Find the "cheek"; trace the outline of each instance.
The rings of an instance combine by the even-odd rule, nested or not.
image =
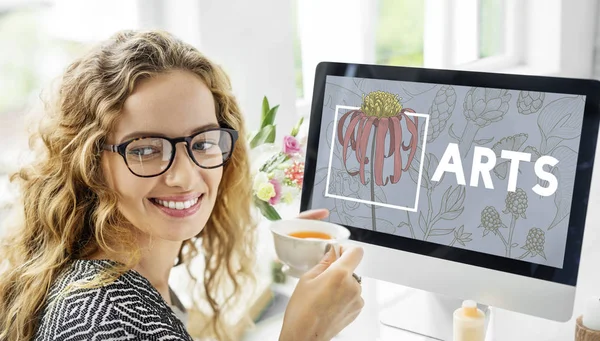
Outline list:
[[[218,168],[214,169],[208,170],[202,174],[202,175],[206,182],[212,195],[215,196],[217,192],[223,176],[223,168]]]
[[[125,215],[127,215],[127,211],[134,209],[138,209],[141,201],[150,190],[149,185],[150,181],[144,181],[145,179],[140,178],[132,174],[125,165],[118,164],[123,160],[115,160],[112,158],[104,158],[102,161],[102,170],[109,187],[116,192],[119,197],[119,206]]]

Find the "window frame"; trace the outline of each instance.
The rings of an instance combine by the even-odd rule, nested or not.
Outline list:
[[[506,17],[504,51],[502,55],[479,58],[478,31],[479,0],[425,0],[426,24],[424,34],[424,68],[456,69],[460,70],[587,78],[592,76],[597,5],[593,0],[505,0],[504,7]],[[352,0],[347,6],[358,5],[364,13],[364,18],[357,18],[359,23],[354,27],[363,27],[361,32],[351,31],[347,34],[359,34],[364,48],[369,49],[361,55],[355,55],[345,60],[331,60],[327,51],[320,51],[323,60],[368,63],[375,63],[375,30],[377,14],[377,1],[365,0]],[[302,68],[304,88],[304,98],[297,98],[296,104],[297,116],[309,118],[316,62],[305,63],[304,57],[311,54],[310,35],[303,35],[301,31],[300,38],[303,54]],[[464,12],[474,13],[468,23],[464,26]],[[305,15],[310,10],[310,6],[305,6],[298,11]],[[318,0],[303,0],[299,3],[314,3]],[[456,39],[467,35],[470,39]],[[571,25],[574,21],[583,25]],[[301,26],[302,17],[297,20]],[[572,53],[580,50],[584,53]],[[320,39],[316,35],[313,40]],[[463,25],[456,24],[462,21]]]

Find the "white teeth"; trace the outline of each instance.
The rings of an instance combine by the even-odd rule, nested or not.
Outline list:
[[[169,208],[178,210],[182,210],[187,209],[194,205],[198,202],[199,198],[194,199],[183,202],[179,201],[178,202],[172,201],[165,201],[157,199],[153,200],[162,206]]]

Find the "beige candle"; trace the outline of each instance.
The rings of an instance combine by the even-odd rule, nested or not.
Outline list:
[[[469,300],[463,302],[462,307],[456,310],[453,315],[453,341],[485,341],[485,315],[477,306],[476,302]]]

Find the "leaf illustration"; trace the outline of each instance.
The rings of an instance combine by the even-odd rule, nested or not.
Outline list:
[[[498,158],[502,157],[501,156],[502,150],[519,151],[528,138],[528,134],[522,133],[509,136],[503,138],[492,146],[492,149],[495,153]]]
[[[448,129],[448,132],[451,138],[460,142],[461,140],[462,142],[462,138],[457,135],[453,130],[453,125],[452,123]]]
[[[561,141],[575,138],[581,135],[581,126],[583,118],[584,106],[584,101],[582,96],[566,97],[554,101],[545,106],[540,113],[537,121],[542,135],[542,139],[540,151],[543,156],[551,152]]]
[[[421,232],[425,233],[426,223],[422,212],[420,212],[419,217],[419,228],[423,231]]]
[[[413,97],[414,97],[421,94],[431,90],[437,86],[436,84],[426,83],[418,83],[406,82],[402,82],[402,87],[405,92]]]
[[[531,155],[531,157],[530,162],[535,163],[541,156],[540,152],[535,147],[531,146],[527,146],[523,151],[525,153],[527,153]]]
[[[376,230],[379,232],[389,233],[392,234],[396,232],[396,226],[386,219],[376,218]],[[356,216],[352,218],[352,225],[357,226],[372,226],[372,217]]]
[[[448,211],[455,211],[461,209],[465,199],[465,195],[466,191],[464,186],[457,186],[450,194],[447,201],[445,207],[447,212]]]
[[[415,160],[411,165],[409,168],[408,172],[411,179],[415,184],[418,184],[419,176],[418,170],[415,165],[416,163],[418,168],[418,162],[415,158]],[[426,187],[426,185],[424,179],[422,179],[421,183],[421,187]]]
[[[572,193],[574,185],[574,178],[577,159],[577,153],[571,149],[565,146],[559,146],[552,152],[552,156],[560,161],[552,171],[558,181],[558,187],[556,192],[554,195],[554,200],[557,211],[554,218],[548,229],[549,231],[562,221],[570,212],[572,199]]]
[[[431,188],[435,187],[442,182],[445,175],[445,172],[438,182],[432,182],[431,179],[439,165],[439,161],[437,157],[432,153],[427,153],[425,156],[425,161],[423,167],[424,179],[427,184],[427,188]]]
[[[440,213],[441,211],[442,210],[447,211],[448,201],[448,197],[449,197],[452,186],[449,186],[443,194],[440,206]]]
[[[464,225],[460,225],[462,226],[457,230],[455,230],[454,234],[457,239],[461,238],[460,237],[463,233]]]
[[[505,179],[508,174],[510,163],[509,161],[503,161],[505,162],[498,163],[493,169],[493,170],[497,177],[503,180]]]
[[[461,208],[457,210],[444,212],[440,217],[440,219],[449,220],[453,220],[457,218],[463,212],[464,208]]]
[[[318,185],[327,180],[327,171],[328,171],[327,167],[324,167],[317,169],[315,173],[315,181],[314,186]],[[332,175],[330,178],[330,181],[333,181],[334,177]],[[334,170],[332,167],[332,172],[333,174]]]
[[[474,140],[473,142],[478,145],[484,145],[489,143],[493,141],[494,137],[486,139],[482,139]]]
[[[518,246],[518,243],[514,243],[510,246],[512,247],[513,247],[513,248]]]
[[[440,236],[447,235],[455,231],[453,230],[455,229],[432,229],[430,232],[429,236]]]

